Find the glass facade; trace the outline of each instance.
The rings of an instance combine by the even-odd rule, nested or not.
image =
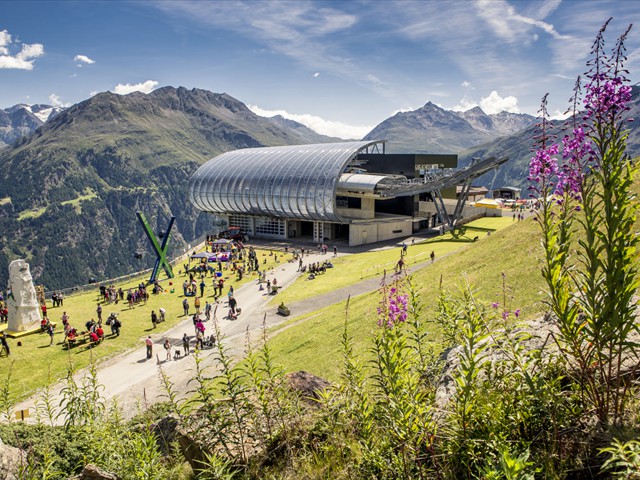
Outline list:
[[[338,180],[348,164],[361,151],[381,142],[377,141],[360,141],[309,145],[242,149],[222,154],[208,161],[197,170],[189,182],[190,200],[200,210],[220,214],[243,214],[261,217],[339,222],[343,220],[336,212],[335,197]],[[256,220],[255,229],[257,234],[264,229],[264,234],[275,234],[285,230],[285,222],[270,223]]]

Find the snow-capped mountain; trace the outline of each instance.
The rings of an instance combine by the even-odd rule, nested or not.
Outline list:
[[[57,115],[64,110],[63,108],[40,104],[34,105],[22,104],[18,104],[0,111],[0,148],[12,144],[20,138],[29,134]]]

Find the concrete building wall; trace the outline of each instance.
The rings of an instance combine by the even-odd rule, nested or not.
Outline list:
[[[356,219],[375,219],[375,199],[371,198],[361,198],[361,209],[347,208],[337,208],[337,213],[345,218]]]
[[[397,221],[393,222],[369,223],[361,223],[351,224],[349,230],[349,245],[354,246],[377,242],[396,238],[400,238],[408,236],[412,234],[412,222],[406,221]]]

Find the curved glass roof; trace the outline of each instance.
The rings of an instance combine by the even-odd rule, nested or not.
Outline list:
[[[335,200],[337,183],[346,166],[361,151],[381,142],[381,140],[306,145],[241,149],[222,154],[208,161],[197,170],[189,181],[190,201],[200,210],[223,214],[244,214],[306,220],[333,221],[344,221],[336,212]]]

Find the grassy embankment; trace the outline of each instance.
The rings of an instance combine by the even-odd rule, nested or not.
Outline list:
[[[438,295],[438,286],[441,280],[445,288],[455,292],[459,286],[469,283],[486,302],[497,301],[504,304],[503,273],[507,286],[506,293],[507,307],[513,310],[520,307],[523,317],[534,317],[543,311],[544,287],[539,270],[540,247],[538,227],[532,218],[513,224],[511,218],[495,219],[486,218],[469,226],[463,236],[472,239],[477,235],[475,228],[492,228],[508,226],[488,236],[484,233],[477,242],[452,237],[448,234],[408,248],[408,257],[433,250],[437,253],[434,265],[427,264],[411,276],[417,295],[425,307],[424,314],[427,319],[432,318]],[[344,326],[346,301],[341,301],[311,314],[296,318],[273,329],[271,344],[277,360],[286,371],[305,370],[332,380],[337,380],[342,365],[340,341]],[[399,253],[397,248],[386,252],[380,251],[342,257],[335,261],[336,267],[313,281],[300,280],[277,296],[279,301],[294,302],[359,280],[361,271],[368,265],[389,263],[397,260]],[[377,291],[351,298],[348,311],[349,332],[353,336],[357,354],[365,356],[371,345],[370,340],[377,326],[376,309],[382,297]],[[433,340],[437,344],[439,337],[434,326]]]
[[[103,323],[112,312],[117,312],[122,323],[121,336],[112,338],[110,328],[103,324],[106,336],[102,343],[92,348],[88,348],[78,345],[68,351],[63,343],[64,335],[60,318],[65,310],[69,316],[71,325],[81,331],[85,330],[85,323],[90,319],[97,319],[98,285],[94,291],[70,296],[65,298],[63,307],[52,308],[50,300],[47,302],[49,319],[58,324],[55,330],[54,345],[49,347],[50,338],[45,333],[37,333],[17,339],[8,339],[12,355],[0,357],[0,367],[5,376],[9,368],[9,363],[13,363],[12,382],[12,393],[17,400],[27,397],[46,384],[50,375],[52,381],[62,379],[66,374],[70,362],[77,368],[86,367],[91,360],[100,361],[135,348],[144,349],[143,341],[150,333],[153,338],[163,339],[162,333],[174,327],[184,320],[182,302],[184,298],[182,284],[187,276],[177,274],[182,265],[177,265],[174,270],[176,276],[172,281],[172,287],[162,271],[161,284],[166,290],[163,294],[151,295],[146,305],[140,304],[130,309],[126,301],[115,304],[102,304]],[[166,321],[153,330],[150,318],[151,310],[157,311],[161,306],[166,310]],[[261,263],[261,269],[273,269],[278,265],[266,250],[257,250]],[[234,276],[225,273],[225,290],[232,284],[234,288],[256,279],[255,274],[246,276],[239,283]],[[148,279],[148,275],[114,285],[126,292],[128,288],[136,288],[138,284]],[[213,301],[212,277],[208,275],[205,282],[206,287],[201,304],[203,309],[206,300]],[[190,312],[194,312],[194,298],[189,296]],[[178,342],[178,338],[169,340]],[[23,345],[17,346],[18,340]],[[267,263],[263,264],[265,258]]]

